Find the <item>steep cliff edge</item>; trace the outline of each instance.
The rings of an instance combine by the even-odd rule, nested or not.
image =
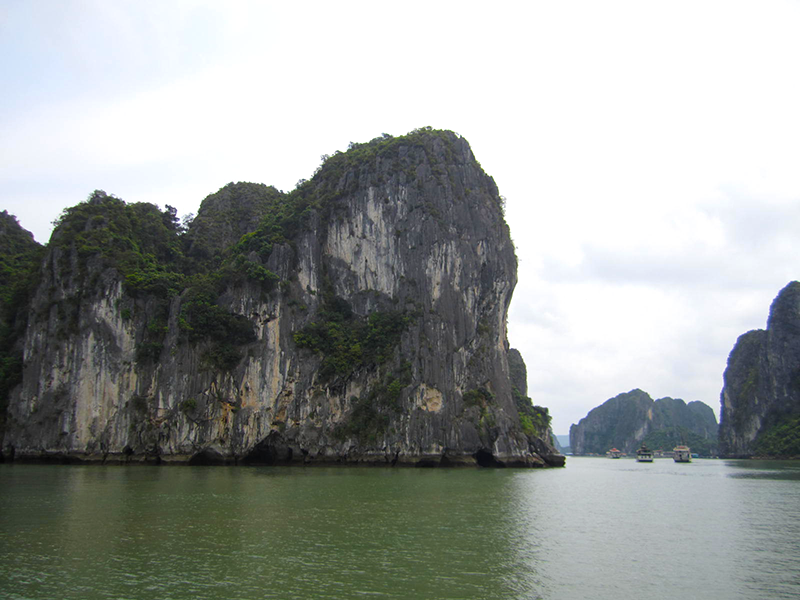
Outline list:
[[[466,141],[452,133],[426,129],[398,138],[384,136],[327,158],[312,179],[288,194],[258,184],[231,184],[205,200],[185,234],[171,211],[146,204],[129,204],[100,192],[64,213],[47,248],[24,339],[24,380],[10,395],[4,446],[20,457],[60,456],[67,459],[266,463],[353,462],[430,465],[462,464],[539,466],[564,461],[520,419],[509,378],[506,315],[516,281],[516,260],[495,182],[481,170]]]
[[[800,282],[791,282],[777,295],[771,306],[766,330],[754,330],[740,336],[729,356],[721,398],[720,450],[723,455],[731,457],[770,456],[800,456]]]
[[[546,444],[537,446],[539,453],[545,456],[549,455],[548,462],[555,464],[563,465],[565,460],[551,426],[551,419],[548,408],[533,404],[531,398],[527,396],[527,369],[522,356],[518,350],[511,348],[507,356],[509,368],[512,395],[520,420],[523,429],[532,441],[533,445],[546,440]],[[555,448],[556,453],[552,453]]]
[[[688,443],[693,450],[708,455],[716,454],[718,429],[715,415],[710,407],[699,401],[686,403],[682,400],[666,397],[654,401],[648,394],[638,388],[610,399],[589,412],[586,417],[570,427],[570,448],[575,455],[604,454],[613,446],[626,453],[634,452],[643,441],[654,450],[669,450],[681,443]]]
[[[34,275],[44,249],[34,239],[32,234],[21,227],[14,216],[3,210],[0,214],[0,440],[4,434],[6,409],[10,392],[22,380],[22,340],[27,322],[27,308],[29,301],[29,291],[32,287]]]

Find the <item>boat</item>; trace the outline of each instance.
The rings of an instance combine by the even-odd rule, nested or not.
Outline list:
[[[617,459],[621,458],[622,454],[622,452],[616,448],[611,448],[607,453],[608,456],[613,459]]]
[[[692,455],[691,454],[690,448],[684,445],[678,445],[673,450],[673,456],[674,462],[691,462]]]
[[[653,452],[643,443],[641,447],[637,450],[636,454],[636,458],[637,462],[653,462]]]

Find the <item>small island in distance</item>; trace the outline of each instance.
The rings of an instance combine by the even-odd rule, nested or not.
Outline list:
[[[655,401],[639,388],[614,397],[593,409],[578,423],[571,426],[569,436],[557,436],[560,450],[573,455],[604,455],[614,446],[625,454],[632,454],[641,444],[670,457],[673,447],[688,445],[694,455],[733,458],[768,458],[787,459],[800,458],[800,282],[793,281],[780,291],[771,306],[766,330],[753,330],[740,336],[729,356],[721,396],[721,420],[718,428],[712,408],[701,402],[690,402],[666,397]]]

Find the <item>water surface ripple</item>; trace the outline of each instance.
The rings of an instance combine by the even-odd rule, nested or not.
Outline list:
[[[661,459],[647,465],[624,459],[570,458],[566,469],[538,471],[520,470],[333,468],[257,468],[0,465],[0,597],[12,599],[307,599],[311,598],[528,599],[772,599],[800,597],[800,462],[697,460],[687,465]]]

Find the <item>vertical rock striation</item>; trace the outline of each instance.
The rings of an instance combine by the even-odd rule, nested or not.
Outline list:
[[[149,205],[130,205],[98,191],[88,202],[67,211],[48,246],[24,341],[24,379],[11,396],[4,445],[23,457],[58,456],[77,459],[276,463],[349,462],[431,465],[463,464],[539,466],[559,463],[550,444],[523,430],[509,379],[506,315],[516,281],[516,260],[495,182],[479,166],[466,141],[451,132],[423,130],[398,138],[386,136],[327,158],[314,177],[289,194],[255,184],[232,184],[206,199],[185,235],[168,215]]]

